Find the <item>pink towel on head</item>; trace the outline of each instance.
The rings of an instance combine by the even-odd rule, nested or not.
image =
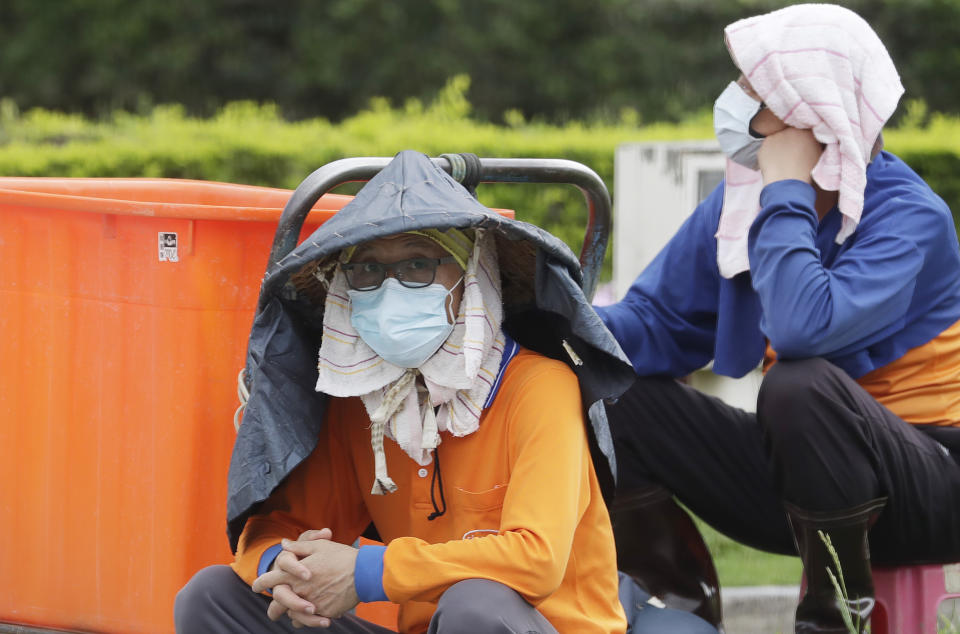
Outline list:
[[[814,180],[823,190],[838,191],[838,207],[843,216],[842,226],[835,239],[839,245],[855,231],[862,211],[867,167],[873,147],[885,123],[893,113],[904,89],[886,48],[868,24],[853,11],[831,4],[796,5],[733,23],[725,28],[727,47],[736,65],[773,113],[791,127],[812,130],[816,139],[827,146],[811,174]],[[728,161],[724,202],[717,234],[719,271],[726,279],[749,269],[746,234],[759,211],[759,196],[763,185],[760,173]]]

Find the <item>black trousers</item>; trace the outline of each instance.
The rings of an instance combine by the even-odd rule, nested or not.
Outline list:
[[[844,510],[883,496],[888,502],[870,533],[871,557],[875,563],[890,564],[960,561],[960,427],[948,428],[910,425],[880,404],[839,368],[821,359],[776,362],[761,384],[756,414],[745,412],[669,378],[641,377],[625,395],[607,408],[617,453],[619,492],[660,483],[712,527],[740,542],[769,552],[797,554],[782,503],[786,502],[808,511]]]

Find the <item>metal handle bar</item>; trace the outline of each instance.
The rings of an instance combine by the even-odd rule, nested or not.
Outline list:
[[[611,223],[611,203],[608,191],[603,181],[593,170],[578,162],[563,159],[497,158],[481,158],[480,182],[489,183],[502,182],[572,184],[582,191],[588,206],[588,219],[579,259],[583,276],[583,292],[590,299],[594,292],[608,242]],[[298,237],[308,213],[321,196],[342,183],[369,180],[390,162],[391,158],[365,157],[340,159],[327,164],[310,174],[296,189],[287,203],[280,218],[271,250],[268,268],[273,266],[296,247]],[[431,158],[434,164],[450,174],[452,167],[447,158]]]

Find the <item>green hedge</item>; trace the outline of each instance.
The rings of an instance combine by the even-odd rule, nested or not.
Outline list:
[[[274,106],[240,102],[231,104],[209,119],[190,118],[177,106],[160,106],[144,117],[121,112],[101,122],[39,109],[20,114],[11,102],[0,102],[0,174],[22,176],[175,177],[293,188],[309,173],[332,160],[354,156],[390,156],[408,147],[430,154],[467,151],[483,156],[564,158],[580,161],[598,172],[612,192],[614,149],[621,142],[711,138],[712,131],[709,113],[702,113],[679,125],[639,126],[634,112],[625,111],[617,123],[584,124],[575,122],[562,127],[524,121],[518,113],[508,114],[509,125],[499,126],[472,120],[469,105],[464,96],[469,81],[463,77],[452,80],[430,105],[411,100],[402,108],[390,108],[383,100],[374,100],[368,109],[336,125],[321,119],[286,123]],[[926,114],[919,104],[910,104],[904,127],[885,133],[887,147],[903,156],[956,211],[960,209],[960,118]],[[572,187],[529,185],[481,186],[479,193],[484,204],[515,209],[519,218],[540,225],[579,249],[586,213],[581,193]],[[912,121],[929,121],[923,128]]]

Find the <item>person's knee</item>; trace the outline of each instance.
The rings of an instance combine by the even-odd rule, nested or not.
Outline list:
[[[817,385],[818,379],[833,368],[828,362],[820,358],[812,358],[803,360],[779,361],[773,365],[764,377],[758,394],[757,407],[758,422],[771,434],[778,436],[804,432],[809,426],[809,422],[804,413],[811,410],[821,395]]]
[[[438,611],[442,611],[443,617],[449,621],[460,623],[470,631],[489,631],[492,623],[499,622],[499,611],[491,610],[486,601],[477,601],[478,596],[485,596],[498,595],[514,591],[496,582],[482,579],[469,579],[454,584],[443,593],[438,604]]]
[[[816,389],[815,385],[817,377],[825,373],[830,367],[830,363],[820,358],[810,358],[801,360],[779,361],[770,368],[765,375],[761,384],[758,397],[758,409],[765,409],[774,411],[787,408],[805,402],[807,394]]]
[[[504,608],[514,602],[523,602],[523,598],[510,588],[494,581],[482,579],[468,579],[454,584],[444,592],[439,601],[436,616],[440,625],[437,631],[467,631],[488,634],[514,631],[504,619],[505,612]],[[448,630],[447,624],[455,624],[455,628]]]
[[[205,624],[217,603],[217,598],[220,593],[229,588],[235,574],[229,566],[218,565],[200,569],[176,595],[174,606],[174,618],[176,633],[181,634],[209,632]]]

